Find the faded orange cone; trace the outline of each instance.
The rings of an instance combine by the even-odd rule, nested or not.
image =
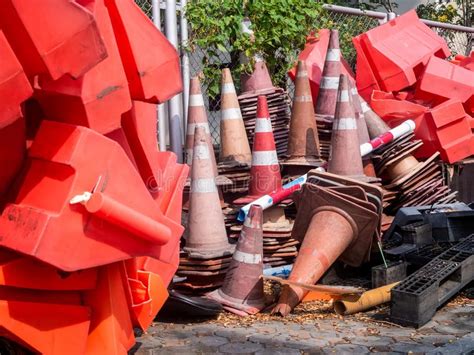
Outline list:
[[[368,130],[369,136],[372,139],[377,137],[386,132],[390,130],[390,127],[374,112],[366,101],[359,95],[359,99],[361,103],[361,107]]]
[[[337,30],[331,30],[329,43],[319,89],[318,99],[316,105],[316,116],[319,121],[331,122],[334,120],[336,109],[336,105],[339,83],[339,79],[341,72],[341,56],[339,46],[339,38]]]
[[[295,93],[293,102],[289,136],[288,149],[287,154],[289,158],[282,163],[285,165],[294,165],[319,166],[324,162],[320,157],[319,141],[316,123],[314,116],[314,109],[306,65],[304,61],[298,61],[297,72],[295,82]]]
[[[266,91],[270,91],[274,89],[266,64],[263,58],[259,55],[255,55],[254,59],[255,61],[254,69],[251,74],[243,73],[241,76],[241,93],[261,93]],[[248,62],[248,59],[244,59],[243,62]]]
[[[360,146],[357,128],[357,123],[352,102],[352,95],[350,95],[350,90],[348,77],[343,74],[340,78],[339,88],[337,98],[336,116],[334,121],[332,130],[331,147],[328,165],[328,172],[354,178],[361,179],[365,178],[360,150]]]
[[[196,127],[194,137],[194,148],[191,175],[190,206],[189,210],[188,227],[189,231],[184,249],[188,254],[190,258],[203,259],[214,258],[231,255],[236,246],[229,244],[215,180],[215,174],[212,167],[211,154],[206,136],[205,128],[201,127]]]
[[[350,91],[352,96],[355,115],[357,122],[357,128],[359,140],[359,144],[370,142],[370,139],[366,122],[365,121],[361,103],[359,94],[357,89],[354,83],[349,79]],[[374,166],[370,154],[362,158],[364,174],[371,177],[376,177]]]
[[[265,298],[261,276],[263,272],[263,242],[262,217],[263,211],[261,206],[256,205],[252,205],[247,216],[230,265],[225,278],[223,286],[206,296],[224,305],[224,308],[236,314],[243,316],[257,313],[265,307]]]
[[[220,162],[226,165],[246,165],[250,166],[251,160],[251,152],[240,108],[231,74],[230,69],[226,68],[222,72],[221,95],[221,109],[220,136],[221,140],[220,153]]]

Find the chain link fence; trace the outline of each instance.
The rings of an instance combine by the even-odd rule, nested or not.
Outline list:
[[[321,28],[339,29],[340,44],[344,58],[352,68],[355,68],[356,58],[356,51],[352,44],[352,37],[356,36],[378,26],[381,23],[379,19],[366,15],[359,15],[337,12],[325,9],[322,18],[327,19],[321,24]],[[441,27],[430,26],[433,30],[445,39],[454,55],[459,54],[468,55],[473,48],[473,34],[457,30],[441,28]],[[206,95],[207,88],[204,84],[202,88],[205,103],[208,111],[208,117],[214,145],[220,145],[220,129],[219,125],[220,119],[220,103],[219,98],[212,100]],[[191,77],[200,73],[202,69],[202,60],[205,55],[205,49],[199,48],[189,55]],[[231,60],[229,53],[221,52],[217,58],[214,58],[214,65],[211,58],[210,64],[222,68],[230,66]],[[134,0],[151,19],[152,14],[152,7],[151,0]],[[292,81],[288,78],[287,85],[287,89],[291,98],[293,96],[294,88]]]

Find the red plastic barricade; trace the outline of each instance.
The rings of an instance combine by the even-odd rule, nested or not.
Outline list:
[[[41,80],[35,94],[45,114],[48,119],[68,123],[85,126],[104,134],[108,133],[120,127],[122,114],[130,109],[132,105],[128,88],[127,78],[124,71],[108,12],[103,0],[86,1],[82,0],[78,3],[84,3],[87,9],[91,11],[95,18],[106,47],[108,55],[106,59],[94,67],[78,79],[73,79],[69,76],[64,76],[55,81],[47,80]]]
[[[29,0],[3,0],[0,13],[0,25],[28,76],[32,79],[34,75],[45,74],[54,80],[58,79],[66,73],[77,79],[102,60],[106,58],[107,54],[98,29],[92,14],[74,1],[52,0],[33,1]]]
[[[387,91],[398,91],[414,84],[429,59],[433,55],[443,58],[449,57],[450,52],[444,40],[419,20],[414,9],[382,25],[372,29],[356,37],[360,44],[360,48],[364,53],[375,77],[382,90]]]
[[[0,219],[0,226],[3,238],[0,245],[34,257],[66,271],[75,271],[137,256],[150,255],[166,262],[174,259],[178,242],[183,230],[182,226],[164,215],[148,192],[136,170],[120,146],[111,140],[87,128],[48,121],[44,121],[30,150],[28,164],[18,192],[13,203],[7,205]]]
[[[154,103],[164,102],[178,93],[182,91],[182,81],[180,73],[179,60],[177,51],[159,30],[153,24],[142,11],[133,1],[125,0],[105,0],[106,5],[109,11],[120,53],[128,79],[132,99]]]

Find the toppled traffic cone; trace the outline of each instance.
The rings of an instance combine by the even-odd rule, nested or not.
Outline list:
[[[130,93],[133,100],[145,101],[152,103],[162,103],[182,91],[182,78],[180,74],[179,56],[175,48],[157,28],[135,2],[126,0],[104,0],[109,12],[118,46],[129,84]]]
[[[298,212],[292,236],[303,241],[288,280],[308,284],[315,284],[329,268],[344,252],[350,248],[350,254],[344,260],[353,266],[359,266],[365,258],[371,246],[373,236],[378,224],[378,216],[376,212],[362,206],[350,196],[346,198],[344,195],[307,182],[300,191],[296,193],[294,198],[298,208]],[[307,291],[300,287],[285,285],[280,295],[279,301],[272,312],[285,316],[303,299]]]
[[[221,97],[221,113],[220,134],[221,141],[219,161],[221,166],[250,166],[251,160],[251,153],[249,144],[236,93],[231,74],[230,69],[226,68],[222,70]]]
[[[355,117],[354,109],[352,103],[352,96],[350,93],[349,81],[346,75],[341,75],[340,80],[337,101],[336,115],[333,124],[330,156],[328,162],[328,172],[358,179],[365,179],[360,149],[359,138],[357,128],[357,121]]]
[[[303,61],[299,61],[298,66],[295,83],[295,92],[293,102],[289,136],[288,149],[287,153],[288,157],[282,164],[292,166],[320,166],[324,161],[320,158],[319,141],[316,123],[314,116],[314,108],[309,83],[306,65]]]
[[[194,149],[191,173],[190,205],[189,210],[188,227],[189,231],[184,249],[188,254],[190,258],[203,259],[209,259],[232,254],[235,247],[228,242],[224,221],[220,205],[219,198],[215,181],[215,175],[212,167],[211,154],[206,136],[205,128],[197,126],[195,130],[194,137]]]
[[[275,143],[272,130],[272,126],[266,96],[258,96],[257,115],[255,127],[255,134],[252,155],[252,162],[248,196],[235,200],[234,204],[247,204],[261,196],[271,192],[281,187],[281,177],[277,154],[275,148]]]
[[[64,76],[57,80],[39,80],[39,86],[35,88],[35,98],[39,101],[45,115],[48,119],[88,127],[102,134],[106,134],[121,127],[121,115],[131,109],[132,105],[128,88],[127,78],[125,74],[107,9],[104,4],[104,0],[89,1],[85,6],[94,16],[103,39],[107,52],[107,58],[76,80],[68,76]]]
[[[319,93],[315,111],[317,120],[325,122],[333,122],[336,112],[336,105],[338,93],[339,82],[341,71],[340,51],[339,46],[339,36],[337,30],[331,30],[329,45],[326,56],[325,63],[319,89]]]
[[[244,223],[241,235],[239,239],[224,281],[224,285],[219,289],[214,291],[206,296],[222,304],[224,308],[233,313],[243,316],[257,313],[265,307],[265,297],[263,289],[263,280],[261,276],[263,272],[263,247],[262,232],[263,212],[261,207],[253,204]]]

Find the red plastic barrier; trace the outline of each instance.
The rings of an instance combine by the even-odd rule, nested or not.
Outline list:
[[[79,2],[92,12],[104,42],[108,55],[106,59],[94,67],[77,80],[65,75],[56,81],[46,80],[41,80],[34,96],[38,99],[45,114],[51,120],[85,126],[104,134],[108,133],[119,128],[121,124],[121,115],[132,107],[126,75],[123,68],[112,26],[104,0],[80,0]]]
[[[368,102],[370,101],[371,95],[374,90],[380,90],[380,87],[374,74],[371,67],[366,55],[362,49],[360,42],[360,36],[358,37],[353,37],[352,41],[357,53],[356,62],[356,82],[358,91],[361,96]]]
[[[106,58],[107,54],[96,24],[92,14],[74,1],[52,0],[33,1],[29,0],[4,0],[1,5],[0,18],[0,25],[28,76],[31,80],[34,75],[45,74],[54,80],[58,79],[66,73],[77,79],[102,60]]]
[[[429,126],[437,140],[437,145],[441,154],[441,158],[446,162],[453,163],[474,154],[474,147],[471,142],[472,140],[472,135],[470,123],[470,117],[466,114],[462,105],[458,100],[450,100],[433,108],[426,113],[425,118]]]
[[[62,270],[73,271],[144,255],[156,257],[165,262],[173,261],[183,228],[180,224],[164,216],[148,192],[136,170],[120,146],[111,140],[87,128],[48,121],[44,121],[30,150],[28,166],[19,191],[13,203],[7,205],[0,219],[1,240],[0,245],[33,256]],[[92,190],[92,197],[84,206],[80,203],[70,204],[71,199]]]
[[[451,63],[445,60],[435,57],[431,57],[423,73],[417,83],[417,89],[416,96],[420,98],[430,99],[436,102],[441,102],[447,99],[456,99],[464,103],[474,95],[474,72]]]
[[[469,57],[466,57],[460,61],[460,66],[461,66],[472,71],[474,71],[474,50],[470,55]]]
[[[20,301],[16,299],[0,301],[0,336],[4,337],[16,342],[34,352],[44,354],[84,354],[90,321],[90,311],[88,307],[73,305],[45,304],[41,302],[39,297],[32,302]]]
[[[412,10],[382,25],[372,29],[358,36],[356,41],[360,42],[360,48],[364,53],[375,77],[382,90],[387,91],[398,91],[415,84],[417,78],[422,72],[424,66],[432,55],[443,58],[449,57],[450,52],[444,40],[418,19],[416,12]]]
[[[176,50],[135,3],[128,0],[105,0],[106,5],[109,11],[120,53],[129,83],[132,99],[154,103],[162,103],[182,91],[182,82],[180,71],[178,54]]]

